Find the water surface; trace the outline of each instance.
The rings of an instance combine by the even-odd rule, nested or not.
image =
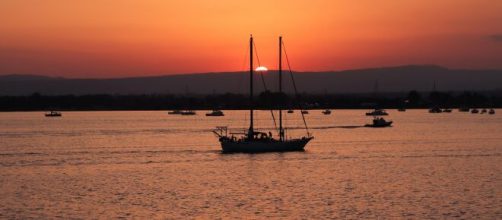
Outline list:
[[[502,110],[495,115],[462,113],[429,114],[424,110],[410,110],[406,112],[389,111],[395,124],[392,128],[377,129],[360,127],[372,119],[359,110],[335,110],[327,117],[319,111],[312,111],[306,116],[309,123],[309,131],[316,137],[303,152],[254,154],[221,154],[217,139],[210,131],[216,126],[226,125],[232,128],[245,129],[248,125],[246,111],[225,111],[226,117],[205,117],[201,110],[196,116],[169,115],[164,111],[64,112],[62,118],[45,118],[42,112],[0,113],[0,218],[190,218],[194,217],[259,218],[273,217],[296,218],[446,218],[502,219]],[[304,135],[302,121],[298,115],[285,114],[288,136]],[[274,128],[268,111],[258,111],[256,126],[265,130]]]

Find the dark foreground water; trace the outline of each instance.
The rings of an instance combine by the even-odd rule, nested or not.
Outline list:
[[[0,218],[194,218],[268,218],[437,218],[502,219],[502,109],[495,115],[462,113],[430,114],[423,110],[414,110],[403,112],[390,111],[390,117],[395,123],[393,128],[376,129],[359,127],[371,119],[358,110],[335,110],[331,116],[324,116],[318,111],[311,111],[307,118],[315,138],[306,148],[306,152],[254,154],[221,154],[217,140],[210,131],[214,126],[225,125],[236,128],[247,128],[246,111],[226,111],[226,117],[205,117],[201,111],[195,116],[174,116],[162,111],[143,112],[63,112],[63,118],[45,118],[42,112],[20,113],[0,113]],[[257,125],[263,128],[274,128],[268,112],[259,111]],[[287,126],[296,128],[302,126],[298,116],[287,115]],[[305,134],[303,129],[290,129],[288,135]]]

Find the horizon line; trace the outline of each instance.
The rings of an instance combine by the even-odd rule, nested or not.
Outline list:
[[[133,75],[127,76],[105,77],[102,78],[98,77],[69,77],[54,75],[35,74],[29,73],[18,73],[0,74],[0,77],[17,76],[25,76],[44,77],[48,78],[71,79],[103,79],[101,80],[110,79],[124,79],[139,78],[158,77],[175,76],[190,75],[213,74],[236,73],[241,73],[249,70],[224,70],[222,71],[194,72],[163,73],[158,74],[146,75]],[[452,68],[441,65],[433,64],[405,64],[401,65],[391,65],[375,67],[365,67],[348,69],[332,70],[302,70],[300,71],[292,70],[292,72],[299,73],[316,73],[339,72],[355,71],[364,70],[368,70],[407,67],[432,67],[445,69],[450,70],[463,70],[486,71],[502,71],[502,69],[492,68]],[[269,69],[265,72],[277,72],[279,69]],[[287,72],[290,70],[283,70],[283,72]]]

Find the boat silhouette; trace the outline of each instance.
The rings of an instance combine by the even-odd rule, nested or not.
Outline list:
[[[206,113],[206,116],[224,116],[224,115],[223,111],[214,109],[215,110],[210,111],[212,112]]]
[[[374,117],[372,124],[366,124],[365,127],[390,127],[393,122],[394,121],[387,121],[382,117]]]
[[[254,45],[253,38],[251,35],[249,42],[250,52],[250,66],[249,70],[250,76],[249,80],[250,86],[250,92],[249,96],[250,102],[250,124],[247,132],[237,133],[233,133],[229,132],[227,127],[217,127],[217,129],[213,131],[218,137],[223,152],[227,153],[230,152],[256,153],[263,152],[276,152],[299,151],[303,151],[308,142],[312,140],[313,136],[307,131],[307,136],[297,138],[287,139],[285,136],[285,129],[283,128],[282,115],[282,110],[283,106],[279,104],[279,121],[278,138],[274,137],[271,132],[268,133],[256,131],[254,127],[254,121],[253,82],[254,69],[253,62],[253,49]],[[279,92],[282,93],[282,59],[283,47],[282,37],[279,37],[279,66],[278,70],[279,74]],[[302,118],[304,118],[302,112]]]
[[[46,113],[45,112],[45,117],[60,117],[62,116],[61,112],[56,111],[52,110],[50,112]]]
[[[369,112],[366,113],[366,116],[386,116],[389,114],[383,109],[374,109],[373,111]]]

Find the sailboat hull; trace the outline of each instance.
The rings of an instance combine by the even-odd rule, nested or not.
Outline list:
[[[261,140],[253,141],[240,141],[224,140],[220,140],[223,152],[226,153],[240,152],[247,153],[273,152],[304,151],[306,144],[313,138],[309,137],[308,138],[294,139],[283,141],[274,141],[276,140],[268,141],[259,141]]]

